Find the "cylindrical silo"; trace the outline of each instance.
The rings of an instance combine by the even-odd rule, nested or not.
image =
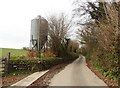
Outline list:
[[[36,50],[36,51],[40,51],[40,48],[41,50],[47,40],[48,30],[48,24],[47,20],[40,16],[38,16],[38,17],[32,20],[31,21],[31,31],[30,38],[31,36],[30,41],[30,48]]]

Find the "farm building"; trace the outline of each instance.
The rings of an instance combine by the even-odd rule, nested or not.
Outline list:
[[[39,16],[36,18],[31,20],[31,28],[30,41],[30,49],[34,49],[36,51],[40,51],[43,47],[45,44],[47,40],[48,32],[48,23],[46,19],[40,16]]]

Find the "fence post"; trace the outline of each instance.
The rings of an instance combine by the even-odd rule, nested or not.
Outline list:
[[[10,55],[10,51],[7,56],[7,58],[5,58],[5,74],[8,74],[9,72],[9,67]]]
[[[8,54],[7,60],[9,63],[10,57],[10,51]]]
[[[4,75],[7,74],[7,58],[5,56],[3,61],[4,67]]]
[[[9,66],[10,56],[10,52],[8,52],[7,61],[7,74],[8,74],[10,70],[9,71]]]

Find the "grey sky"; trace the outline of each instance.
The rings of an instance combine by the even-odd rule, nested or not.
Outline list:
[[[53,13],[65,12],[69,13],[71,11],[71,7],[73,0],[1,0],[0,3],[0,12],[1,10],[0,19],[0,47],[9,48],[20,48],[25,47],[23,46],[29,47],[30,33],[31,19],[35,18],[37,15],[41,15],[41,16],[45,17]]]
[[[0,3],[0,47],[9,48],[21,48],[25,46],[25,47],[29,47],[30,36],[30,32],[31,20],[37,16],[38,15],[40,15],[44,17],[49,16],[51,14],[57,13],[58,14],[60,12],[66,12],[69,16],[70,12],[71,14],[72,4],[74,0],[1,0]],[[96,1],[94,0],[81,0],[81,2],[90,1]],[[120,0],[115,0],[118,1]]]

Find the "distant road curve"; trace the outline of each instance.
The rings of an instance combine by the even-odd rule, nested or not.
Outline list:
[[[65,69],[64,69],[56,75],[51,79],[51,82],[49,86],[104,86],[104,88],[109,88],[106,86],[108,85],[103,82],[105,81],[103,81],[96,76],[87,66],[85,57],[81,56],[79,58],[72,63],[65,67]]]

